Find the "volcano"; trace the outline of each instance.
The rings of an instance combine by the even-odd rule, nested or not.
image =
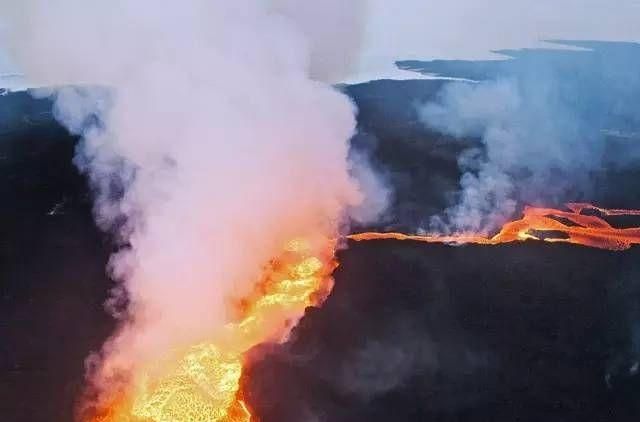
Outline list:
[[[401,233],[414,233],[426,214],[434,214],[446,207],[461,175],[457,159],[473,141],[435,132],[416,122],[413,103],[430,99],[446,84],[442,81],[379,81],[344,88],[359,106],[359,134],[352,141],[353,148],[366,152],[387,175],[396,195],[387,218],[378,224],[354,228],[357,233],[337,249],[333,289],[324,301],[304,301],[303,315],[286,338],[270,339],[246,351],[242,374],[234,372],[241,394],[242,416],[265,422],[336,421],[567,421],[638,420],[640,413],[637,397],[640,386],[640,286],[636,272],[640,249],[633,246],[640,217],[625,209],[638,208],[638,166],[601,168],[593,176],[599,189],[590,197],[578,194],[576,201],[594,200],[600,208],[575,203],[566,209],[561,202],[519,210],[535,220],[525,231],[510,231],[505,243],[480,234],[469,239],[405,237]],[[114,330],[115,324],[102,307],[114,284],[103,271],[116,242],[96,228],[91,215],[92,199],[85,179],[71,165],[77,140],[54,121],[49,100],[36,100],[27,93],[12,93],[0,98],[0,190],[6,200],[0,206],[2,285],[0,364],[0,409],[2,420],[21,422],[72,421],[84,389],[86,360]]]

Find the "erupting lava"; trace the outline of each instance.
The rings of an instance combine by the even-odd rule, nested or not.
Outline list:
[[[583,211],[590,210],[603,216],[640,216],[640,210],[606,209],[586,203],[567,203],[567,208],[571,211],[565,211],[549,208],[526,207],[521,219],[506,223],[497,234],[492,237],[472,233],[468,234],[458,234],[446,236],[438,235],[408,235],[400,233],[385,233],[369,232],[350,235],[348,238],[357,241],[381,239],[411,240],[432,243],[470,243],[490,245],[527,240],[542,240],[548,242],[563,242],[604,249],[615,250],[625,250],[636,244],[640,243],[640,228],[615,228],[602,218],[596,215],[585,215]]]
[[[270,263],[253,293],[238,303],[238,320],[227,325],[225,334],[219,341],[194,346],[169,366],[171,371],[149,371],[163,374],[156,377],[149,375],[138,376],[128,392],[122,393],[127,399],[116,400],[98,416],[91,417],[90,422],[248,422],[256,419],[242,398],[241,380],[244,353],[254,346],[269,341],[284,341],[307,307],[321,304],[331,291],[333,284],[331,275],[337,264],[334,257],[336,240],[327,240],[322,254],[314,254],[310,245],[305,240],[296,240],[289,243],[281,256]],[[640,228],[615,228],[601,217],[608,216],[640,215],[640,210],[603,209],[590,204],[570,203],[567,211],[545,208],[526,207],[522,218],[508,223],[492,238],[477,234],[439,235],[410,235],[398,233],[360,233],[347,236],[350,240],[359,241],[379,239],[411,240],[434,243],[471,243],[491,245],[530,239],[551,242],[564,242],[611,250],[624,250],[640,242]]]
[[[314,254],[310,244],[303,240],[294,240],[289,243],[280,257],[269,263],[263,279],[258,283],[253,293],[237,304],[238,320],[226,326],[224,335],[214,343],[200,344],[192,347],[175,362],[163,363],[164,367],[171,367],[170,371],[157,372],[155,367],[143,375],[138,375],[128,391],[118,393],[124,398],[113,400],[111,404],[89,420],[93,422],[245,422],[252,420],[251,412],[243,400],[240,387],[244,353],[254,346],[269,341],[284,341],[307,307],[321,304],[330,292],[333,285],[331,274],[337,265],[334,259],[335,241],[326,241],[325,250],[318,254]],[[162,373],[156,378],[150,373]]]

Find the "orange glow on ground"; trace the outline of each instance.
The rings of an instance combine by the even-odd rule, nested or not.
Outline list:
[[[148,375],[157,371],[134,375],[134,383],[127,392],[120,392],[119,397],[89,418],[88,422],[247,422],[256,420],[242,397],[240,385],[244,353],[254,346],[269,341],[284,341],[307,307],[320,305],[330,292],[333,286],[331,275],[336,265],[334,258],[335,241],[327,241],[325,250],[317,254],[305,240],[295,240],[286,245],[281,256],[268,264],[265,275],[250,295],[237,303],[238,320],[226,326],[224,335],[220,342],[205,343],[193,346],[174,361],[162,364],[172,368],[158,376]]]
[[[439,235],[408,235],[400,233],[385,233],[369,232],[350,235],[348,238],[357,241],[381,239],[411,240],[432,243],[443,243],[462,244],[466,243],[491,245],[528,240],[539,240],[549,242],[562,242],[603,249],[614,250],[625,250],[636,244],[640,243],[640,227],[626,228],[615,228],[601,217],[596,215],[585,215],[584,211],[590,210],[603,216],[640,216],[640,210],[606,209],[585,203],[568,203],[567,207],[569,211],[564,211],[550,208],[526,207],[521,218],[505,224],[497,234],[491,237],[473,233],[467,234],[458,234],[445,236]]]
[[[320,305],[331,292],[333,285],[331,275],[337,264],[334,258],[337,240],[325,240],[325,249],[318,253],[302,238],[286,244],[280,257],[271,261],[251,294],[236,303],[237,319],[225,327],[225,334],[221,340],[192,346],[167,366],[172,369],[159,376],[144,374],[134,374],[134,381],[127,392],[119,392],[119,396],[85,422],[242,422],[259,421],[242,398],[241,378],[244,365],[244,353],[260,343],[284,341],[307,307]],[[431,243],[492,245],[528,240],[551,242],[562,242],[610,250],[625,250],[640,242],[640,228],[615,228],[602,217],[611,216],[640,216],[640,210],[606,209],[583,203],[568,203],[566,211],[549,208],[526,207],[520,219],[505,224],[497,234],[491,237],[478,234],[432,235],[412,235],[400,233],[367,232],[345,236],[354,241],[385,239],[407,240]]]

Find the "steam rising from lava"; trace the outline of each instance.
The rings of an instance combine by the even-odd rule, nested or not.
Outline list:
[[[450,83],[432,100],[419,109],[420,116],[427,126],[457,137],[471,137],[479,141],[457,159],[462,173],[458,198],[443,214],[432,219],[432,228],[439,231],[492,231],[510,219],[519,205],[528,204],[540,205],[559,204],[569,200],[594,199],[597,192],[594,176],[606,169],[618,169],[637,164],[639,155],[637,145],[640,117],[636,103],[640,90],[637,74],[639,45],[630,43],[609,46],[605,43],[571,41],[561,44],[586,48],[581,51],[503,51],[509,60],[477,64],[475,76],[486,79],[475,83]],[[483,65],[496,71],[484,74]]]
[[[347,142],[354,130],[354,108],[347,98],[322,82],[336,81],[349,70],[348,58],[358,46],[358,28],[362,17],[361,2],[265,0],[246,2],[194,0],[169,2],[115,0],[110,2],[24,0],[2,0],[2,16],[8,17],[10,48],[30,80],[48,87],[39,94],[54,96],[56,117],[81,138],[75,163],[88,175],[96,196],[95,215],[101,227],[116,234],[121,246],[108,267],[119,283],[107,305],[122,320],[118,331],[89,362],[90,383],[98,390],[99,409],[108,411],[92,420],[118,422],[147,418],[157,422],[191,420],[248,421],[249,411],[238,394],[244,352],[261,341],[282,340],[306,306],[320,304],[330,289],[334,239],[338,238],[347,212],[355,219],[371,219],[384,209],[387,194],[361,157],[356,157],[358,168],[349,168]],[[354,240],[382,238],[411,239],[432,242],[470,242],[491,244],[539,237],[532,231],[558,231],[568,236],[557,240],[620,250],[638,242],[638,229],[615,229],[601,219],[580,214],[586,206],[578,204],[569,212],[530,207],[523,219],[505,225],[498,237],[488,238],[479,234],[450,236],[409,236],[391,233],[367,233],[350,236]],[[489,177],[505,195],[487,195],[509,209],[498,211],[498,218],[511,212],[510,183]],[[457,228],[484,229],[476,223],[476,207],[459,209],[476,224],[456,223]],[[493,134],[493,125],[483,123],[471,126],[482,135]],[[509,88],[499,115],[509,115],[512,107]],[[440,107],[426,110],[436,114],[454,107],[446,97]],[[450,130],[458,122],[440,122],[439,127]],[[304,239],[304,247],[291,245],[291,239]],[[623,210],[598,210],[606,214],[629,213]],[[479,199],[470,182],[470,200]]]
[[[363,206],[364,196],[350,174],[347,142],[354,130],[354,107],[347,98],[309,75],[333,81],[348,71],[348,57],[357,46],[361,2],[321,2],[196,0],[169,2],[119,0],[107,2],[29,0],[1,2],[3,15],[9,25],[9,47],[30,81],[45,86],[58,86],[41,92],[54,97],[56,117],[82,139],[75,162],[88,175],[96,194],[95,213],[100,226],[117,234],[123,248],[112,257],[109,269],[120,283],[108,304],[123,322],[93,365],[92,380],[100,390],[113,390],[115,380],[125,379],[149,362],[164,358],[166,354],[218,336],[230,318],[229,300],[249,293],[269,260],[278,255],[288,240],[302,237],[320,250],[326,247],[325,240],[337,236],[346,210]],[[368,179],[367,193],[376,195]]]

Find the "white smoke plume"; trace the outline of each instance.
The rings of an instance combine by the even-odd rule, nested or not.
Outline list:
[[[528,205],[560,206],[563,202],[581,200],[590,201],[598,199],[598,177],[611,170],[638,165],[639,149],[636,141],[640,118],[636,104],[640,89],[637,73],[639,44],[566,41],[566,45],[584,48],[580,51],[528,50],[509,52],[514,58],[500,62],[495,71],[476,83],[454,82],[447,84],[434,99],[418,109],[422,121],[431,128],[458,137],[468,137],[477,142],[458,159],[462,175],[457,201],[442,214],[432,220],[432,228],[439,231],[474,231],[491,232],[513,216],[519,206]]]
[[[347,161],[348,141],[355,129],[354,108],[349,99],[326,84],[348,73],[351,57],[358,47],[358,28],[364,12],[362,1],[301,2],[284,0],[241,2],[222,0],[154,1],[10,0],[1,2],[0,17],[8,23],[7,43],[17,64],[32,83],[53,88],[42,93],[54,96],[56,117],[83,140],[77,149],[76,164],[88,175],[96,196],[95,213],[101,228],[116,231],[124,247],[112,257],[109,268],[121,285],[108,303],[123,320],[120,329],[105,346],[102,376],[157,358],[159,353],[210,338],[227,320],[226,301],[245,292],[258,277],[262,267],[290,238],[336,236],[345,220],[345,211],[368,207]],[[371,182],[367,179],[367,194],[375,196]],[[374,199],[377,209],[381,209],[380,200]]]
[[[469,136],[480,138],[482,144],[463,153],[458,160],[463,175],[460,180],[461,193],[458,202],[432,221],[440,231],[472,231],[491,232],[514,215],[517,206],[522,203],[548,205],[562,199],[572,186],[586,186],[587,171],[597,166],[602,152],[603,143],[598,143],[594,136],[580,136],[586,133],[577,112],[564,102],[555,86],[561,82],[540,79],[530,84],[528,80],[506,79],[488,82],[451,84],[444,89],[437,101],[425,105],[421,110],[422,117],[428,125],[458,137]]]

